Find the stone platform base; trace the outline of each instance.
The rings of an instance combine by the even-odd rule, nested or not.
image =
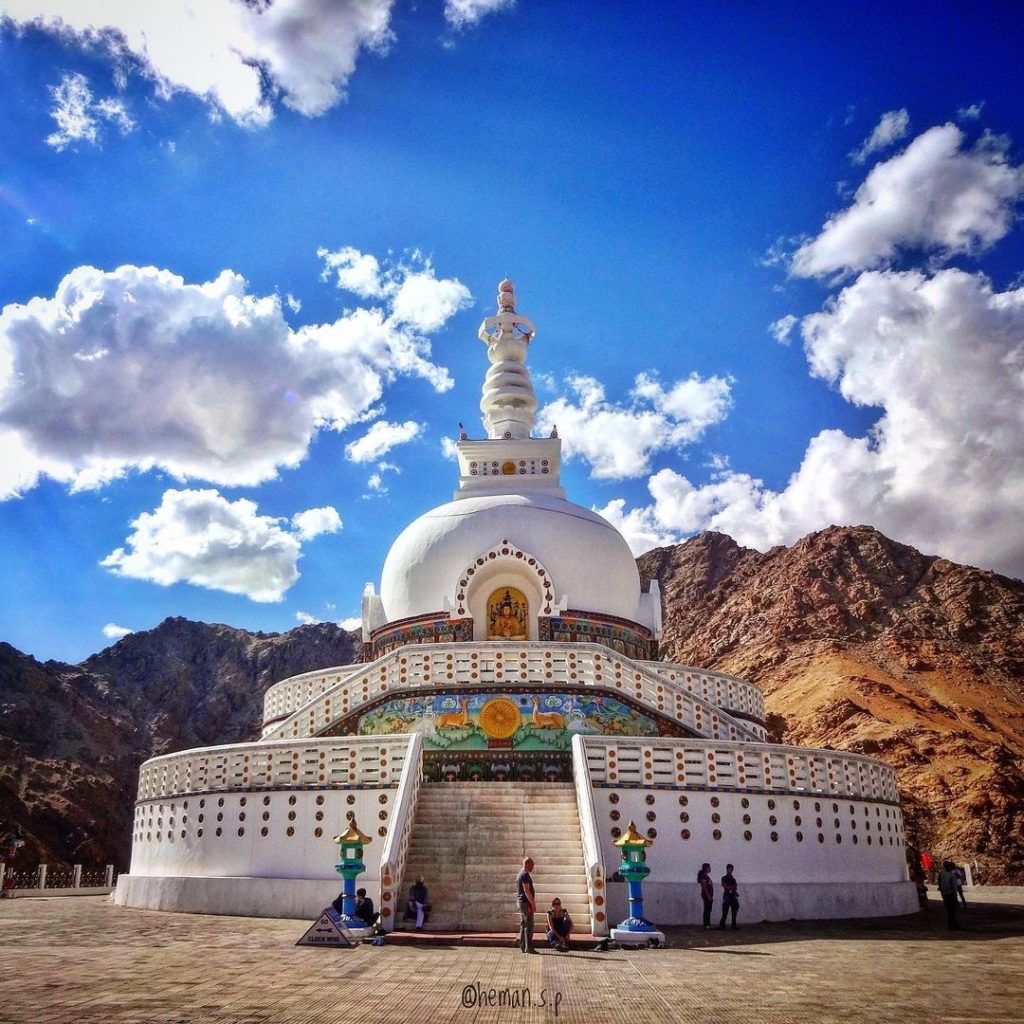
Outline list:
[[[897,916],[919,912],[919,902],[915,884],[909,881],[897,882],[863,881],[819,883],[746,882],[737,874],[739,885],[739,923]],[[702,906],[696,881],[687,884],[646,881],[643,888],[646,917],[660,926],[699,924],[702,918]],[[609,919],[613,924],[628,917],[627,884],[611,882],[608,887]],[[712,920],[716,925],[721,909],[721,894],[716,880],[715,902]]]
[[[272,878],[184,876],[170,877],[125,875],[119,876],[113,899],[117,905],[144,909],[204,914],[313,920],[337,897],[341,889],[340,880],[284,879]],[[367,890],[376,889],[377,883],[372,880]]]

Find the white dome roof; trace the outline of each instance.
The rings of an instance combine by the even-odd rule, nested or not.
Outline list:
[[[545,494],[505,494],[460,499],[430,510],[410,524],[393,543],[383,567],[380,596],[386,622],[444,611],[453,606],[467,571],[482,556],[505,543],[536,559],[550,577],[554,600],[564,608],[597,612],[636,621],[640,621],[640,579],[633,556],[623,536],[601,516],[579,505]],[[498,557],[488,562],[488,572],[474,576],[476,583],[490,578],[495,586],[518,585],[515,573],[526,574],[527,558],[501,557],[499,549]],[[535,594],[543,592],[533,579]],[[469,597],[469,606],[478,603]]]

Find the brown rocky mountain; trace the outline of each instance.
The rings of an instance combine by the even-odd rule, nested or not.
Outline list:
[[[0,642],[0,823],[20,826],[26,840],[20,863],[50,862],[113,863],[126,870],[130,851],[130,828],[139,764],[150,756],[191,747],[249,739],[259,736],[263,693],[273,682],[318,666],[352,663],[358,653],[357,636],[331,624],[303,625],[284,634],[255,634],[225,626],[169,618],[151,631],[132,634],[77,666],[35,660]]]
[[[909,829],[921,850],[980,862],[985,880],[1024,882],[1024,582],[924,555],[869,528],[830,528],[764,554],[742,548],[725,535],[705,534],[681,545],[650,551],[637,560],[643,577],[659,579],[666,611],[662,650],[665,658],[729,672],[757,683],[764,692],[774,738],[791,743],[856,751],[881,758],[897,768]]]
[[[659,579],[665,604],[665,657],[732,673],[756,682],[764,690],[775,739],[870,753],[897,767],[909,826],[922,849],[979,861],[988,880],[1024,882],[1024,583],[918,553],[867,528],[832,528],[763,554],[742,548],[723,535],[708,534],[640,556],[642,577]],[[259,634],[172,618],[151,631],[133,634],[77,666],[40,662],[0,643],[0,822],[20,824],[29,843],[20,859],[128,865],[128,841],[138,764],[157,753],[257,737],[264,690],[281,678],[319,667],[352,662],[358,654],[356,636],[330,624],[300,627],[283,634]]]

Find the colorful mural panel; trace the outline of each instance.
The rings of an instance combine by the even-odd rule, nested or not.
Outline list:
[[[654,660],[657,655],[657,644],[649,632],[639,625],[586,613],[586,617],[569,613],[559,617],[539,619],[539,640],[566,643],[597,643],[635,660]]]
[[[655,720],[609,695],[588,693],[513,693],[475,692],[471,694],[400,697],[378,705],[359,718],[357,732],[361,735],[383,735],[396,733],[421,732],[425,751],[467,750],[568,751],[574,734],[598,734],[632,736],[659,736],[659,727]]]

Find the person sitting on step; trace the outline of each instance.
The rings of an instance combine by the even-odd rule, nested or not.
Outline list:
[[[569,939],[573,929],[573,922],[568,912],[562,908],[560,899],[556,897],[552,901],[551,906],[547,913],[548,930],[547,937],[550,945],[560,951],[565,952],[569,950]]]
[[[408,917],[415,916],[415,931],[422,931],[426,913],[430,910],[428,891],[422,876],[418,875],[410,889],[408,904]]]

